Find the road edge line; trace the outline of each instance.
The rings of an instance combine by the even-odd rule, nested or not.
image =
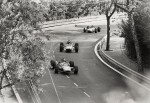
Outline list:
[[[50,70],[47,71],[49,71],[49,75],[51,79],[55,92],[58,99],[59,103],[61,103],[61,101],[58,94],[56,87],[51,74]]]

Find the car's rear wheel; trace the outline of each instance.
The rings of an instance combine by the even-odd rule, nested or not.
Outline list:
[[[64,44],[62,43],[60,43],[60,52],[62,52],[64,48]]]
[[[86,32],[86,29],[84,27],[83,32]]]
[[[79,44],[77,43],[75,43],[75,52],[77,53],[79,49]]]
[[[99,28],[98,26],[97,31],[100,32],[101,30],[100,26]]]
[[[52,68],[53,69],[54,69],[56,65],[56,62],[53,60],[50,61]]]
[[[78,67],[76,66],[74,66],[74,74],[78,74]]]
[[[69,62],[70,66],[70,67],[74,67],[74,62],[72,61]]]

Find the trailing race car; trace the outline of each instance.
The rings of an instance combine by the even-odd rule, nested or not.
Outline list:
[[[96,33],[101,31],[101,28],[99,27],[95,28],[97,27],[91,26],[87,26],[87,27],[83,29],[83,32],[91,33],[95,32]]]
[[[62,43],[61,41],[60,46],[60,52],[64,52],[62,51],[69,52],[73,52],[73,51],[77,53],[79,49],[79,44],[77,43],[73,43],[69,40],[68,39],[67,43]]]
[[[74,74],[78,74],[78,67],[74,65],[74,62],[72,61],[67,62],[65,59],[62,59],[61,62],[56,61],[52,60],[51,60],[50,64],[51,62],[51,66],[53,70],[54,68],[54,73],[58,74],[58,72],[66,73],[69,74],[67,73],[72,73],[73,71]]]

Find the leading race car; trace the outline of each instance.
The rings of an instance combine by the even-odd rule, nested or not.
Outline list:
[[[77,74],[78,74],[78,67],[74,65],[74,62],[72,61],[67,62],[64,58],[60,61],[60,62],[52,60],[51,60],[50,64],[51,62],[51,68],[54,69],[54,73],[58,74],[58,72],[62,72],[68,74],[72,73]]]
[[[64,52],[62,51],[69,52],[73,52],[73,51],[77,53],[79,49],[79,44],[77,43],[72,43],[69,39],[66,43],[62,43],[61,41],[60,46],[60,52]]]
[[[95,28],[97,27],[91,26],[87,26],[87,27],[83,29],[83,32],[91,33],[95,32],[96,33],[101,31],[101,28],[99,27]]]

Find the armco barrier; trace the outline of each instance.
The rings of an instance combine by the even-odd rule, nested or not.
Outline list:
[[[100,60],[107,66],[116,72],[128,79],[144,88],[149,91],[150,91],[150,89],[146,86],[143,85],[129,77],[116,69],[104,61],[102,58],[104,58],[109,62],[115,65],[115,67],[120,68],[128,73],[132,74],[132,75],[141,80],[145,82],[146,83],[150,84],[150,78],[147,77],[137,72],[136,72],[129,68],[123,65],[112,58],[105,53],[102,49],[103,44],[106,42],[106,38],[107,36],[103,37],[95,46],[94,51],[96,55],[99,59]]]
[[[31,80],[29,80],[26,82],[29,87],[30,87],[35,98],[34,102],[36,103],[42,103],[40,98],[37,92],[36,88]],[[35,102],[35,101],[36,101],[37,102]]]
[[[90,17],[88,19],[88,17],[80,19],[75,19],[67,21],[69,20],[63,20],[58,22],[56,21],[43,23],[43,27],[41,23],[40,27],[41,25],[41,28],[45,28],[57,26],[65,25],[78,23],[91,22],[94,20],[95,22],[95,20],[100,18],[100,16],[94,16]],[[102,18],[104,18],[103,16]]]
[[[90,16],[77,18],[68,19],[64,19],[52,21],[48,21],[43,23],[44,25],[57,23],[68,22],[76,21],[81,20],[83,20],[97,18],[102,17],[99,15],[97,16]],[[105,16],[104,14],[103,16]]]
[[[12,89],[15,95],[18,102],[19,103],[23,103],[23,102],[15,86],[16,85],[12,85]],[[11,77],[7,71],[7,75],[6,73],[7,76],[6,76],[9,83],[12,83]]]

